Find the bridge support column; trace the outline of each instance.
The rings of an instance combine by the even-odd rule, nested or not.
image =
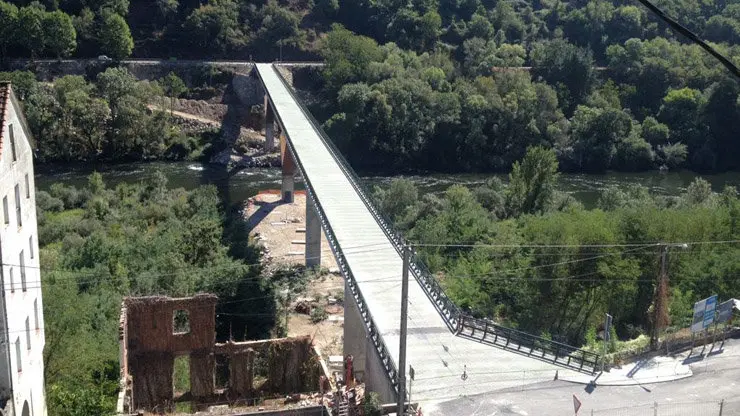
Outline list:
[[[345,357],[348,355],[353,355],[353,367],[356,378],[363,383],[366,379],[365,372],[367,346],[369,342],[369,338],[366,334],[365,324],[362,318],[353,295],[348,285],[349,284],[345,284],[344,297],[343,353]]]
[[[267,96],[265,96],[264,101],[264,111],[265,133],[265,145],[264,150],[267,154],[273,151],[275,146],[274,133],[274,126],[275,116],[273,111],[272,106]]]
[[[282,201],[288,203],[292,203],[294,200],[295,174],[296,170],[296,166],[287,144],[287,139],[282,133],[280,136],[280,145],[282,169],[282,185],[281,189],[282,193]]]
[[[307,268],[320,267],[321,263],[321,239],[322,233],[320,220],[318,214],[317,208],[311,199],[307,194],[306,201],[306,217],[305,240],[305,263]]]

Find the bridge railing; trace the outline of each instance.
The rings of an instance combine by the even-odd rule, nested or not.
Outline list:
[[[308,109],[304,106],[280,71],[275,70],[278,76],[295,101],[312,124],[318,135],[375,219],[394,246],[399,255],[403,256],[404,250],[408,243],[399,231],[395,229],[391,220],[376,207],[370,196],[371,191],[356,174],[351,166]],[[473,333],[472,325],[485,326],[487,322],[464,314],[460,309],[446,294],[436,278],[421,259],[419,254],[412,248],[410,266],[412,274],[430,299],[450,330],[464,336],[463,328],[471,329]],[[529,347],[531,352],[538,349],[543,357],[549,354],[563,358],[552,362],[579,371],[593,373],[597,366],[599,355],[578,348],[491,323],[498,330],[496,338],[508,336],[513,337],[508,344]],[[383,354],[387,354],[387,348],[381,338],[377,347],[383,360]],[[386,368],[389,373],[395,374],[397,367],[389,356],[392,369]],[[501,347],[500,343],[489,343],[485,337],[480,342]],[[393,386],[397,386],[397,379],[392,379]],[[529,355],[538,359],[534,354]]]
[[[314,189],[308,178],[304,177],[305,186],[308,190],[307,194],[315,206],[323,228],[326,232],[327,239],[335,255],[338,267],[344,276],[375,348],[384,367],[386,374],[394,389],[398,392],[398,368],[389,351],[368,308],[351,270],[348,266],[341,247],[336,240],[336,236],[330,224],[327,220],[323,208],[316,198]],[[334,154],[337,150],[329,145],[333,145],[312,115],[295,94],[292,88],[273,64],[275,72],[288,91],[312,124],[321,139],[336,159],[338,155]],[[301,172],[304,172],[302,164],[291,143],[287,141],[288,148]],[[351,180],[356,188],[355,180],[346,169],[348,165],[342,166],[347,163],[342,159],[337,162],[344,172]],[[364,195],[358,190],[359,195]]]
[[[489,320],[462,315],[457,332],[458,336],[475,340],[482,343],[495,346],[512,351],[581,372],[594,374],[600,363],[600,358],[598,354],[565,344],[499,325]]]

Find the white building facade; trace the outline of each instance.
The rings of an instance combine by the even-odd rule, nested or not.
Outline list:
[[[18,416],[46,416],[46,400],[44,388],[43,351],[45,343],[35,198],[33,159],[33,143],[19,104],[9,83],[0,83],[0,119],[2,123],[0,134],[0,211],[0,286],[2,290],[0,298],[0,414]]]

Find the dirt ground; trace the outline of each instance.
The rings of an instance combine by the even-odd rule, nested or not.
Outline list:
[[[324,271],[321,276],[311,280],[304,291],[292,302],[288,325],[288,336],[310,335],[314,338],[314,342],[319,348],[325,361],[331,355],[342,355],[343,322],[344,312],[342,304],[344,289],[344,282],[338,271],[336,262],[326,239],[322,232],[321,266]],[[296,192],[293,203],[282,203],[280,192],[264,192],[248,200],[245,212],[252,233],[255,239],[264,246],[266,259],[273,264],[305,264],[305,216],[306,198],[305,193]],[[316,324],[312,323],[309,314],[295,312],[295,306],[301,302],[325,309],[329,317]]]

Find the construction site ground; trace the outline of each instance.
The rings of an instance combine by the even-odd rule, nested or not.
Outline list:
[[[309,279],[304,289],[290,300],[287,336],[311,335],[327,364],[330,356],[342,355],[343,322],[344,314],[343,304],[344,282],[338,271],[337,266],[326,239],[322,232],[321,271]],[[245,213],[252,235],[264,248],[266,261],[273,267],[283,265],[305,265],[305,219],[306,197],[304,192],[296,192],[293,203],[282,203],[280,191],[265,191],[246,201]],[[309,310],[313,308],[323,308],[326,312],[326,319],[313,324]],[[297,308],[303,313],[296,312]]]

